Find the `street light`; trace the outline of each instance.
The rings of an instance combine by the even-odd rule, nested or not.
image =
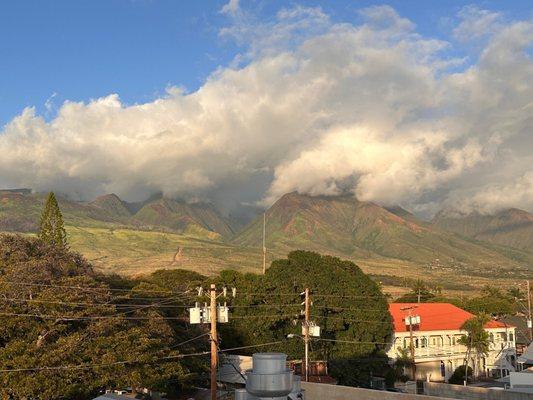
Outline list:
[[[304,338],[300,335],[294,334],[288,334],[287,337],[288,339],[297,338],[297,337],[302,339]]]

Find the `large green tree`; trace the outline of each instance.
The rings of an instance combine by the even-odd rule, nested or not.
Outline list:
[[[45,202],[40,221],[39,238],[46,243],[61,247],[66,247],[67,243],[66,232],[64,228],[64,221],[56,198],[54,193],[50,192],[47,197]]]
[[[285,351],[292,359],[301,359],[303,355],[303,343],[299,338],[287,340],[289,334],[301,335],[302,309],[300,293],[309,288],[312,294],[311,320],[321,327],[321,337],[311,341],[311,360],[329,360],[330,373],[339,379],[340,383],[361,386],[369,385],[369,375],[383,375],[387,367],[384,352],[391,339],[392,327],[386,299],[377,285],[352,262],[307,251],[293,251],[284,259],[274,261],[264,276],[225,271],[221,274],[220,283],[238,288],[236,298],[232,300],[233,310],[230,324],[222,326],[222,339],[226,347],[244,345],[256,345],[280,341],[281,343],[261,348],[263,350]],[[250,353],[259,350],[255,347]]]
[[[196,352],[194,341],[183,347],[182,342],[199,333],[193,330],[186,333],[172,325],[182,323],[176,319],[165,319],[183,314],[183,303],[171,291],[150,283],[133,283],[131,290],[127,288],[118,290],[109,286],[107,280],[97,275],[82,257],[64,248],[20,236],[0,235],[0,369],[0,398],[60,399],[85,399],[106,388],[141,387],[164,390],[187,386],[194,377],[190,370],[187,358],[180,358],[183,353]],[[201,357],[196,361],[195,370],[201,370]]]

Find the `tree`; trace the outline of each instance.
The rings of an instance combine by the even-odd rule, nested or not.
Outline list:
[[[419,301],[424,302],[432,301],[436,297],[434,293],[432,293],[430,289],[423,280],[419,279],[413,281],[411,285],[411,291],[405,294],[396,300],[397,302],[410,303],[415,303]],[[440,293],[442,289],[437,289],[438,293]]]
[[[448,383],[453,384],[463,384],[465,380],[469,380],[472,375],[472,368],[468,366],[467,368],[465,365],[462,365],[457,367],[450,378],[449,377]],[[465,373],[466,370],[466,375]]]
[[[339,383],[360,386],[369,386],[370,375],[383,374],[388,360],[384,353],[392,336],[392,319],[388,311],[388,304],[378,285],[367,276],[352,262],[307,251],[293,251],[286,258],[274,261],[264,275],[241,274],[234,271],[223,271],[218,283],[238,287],[237,296],[232,302],[234,309],[232,316],[232,324],[223,324],[221,328],[223,344],[228,347],[263,344],[273,342],[281,342],[269,347],[261,347],[263,351],[283,351],[292,359],[303,359],[303,343],[299,338],[287,340],[287,334],[301,335],[301,293],[308,287],[311,292],[311,320],[321,327],[321,338],[311,342],[311,359],[328,360],[330,374],[338,379]],[[255,352],[258,348],[254,348],[249,352]]]
[[[489,351],[490,340],[488,332],[485,329],[485,325],[490,321],[490,317],[486,314],[480,314],[464,322],[460,329],[467,333],[459,338],[458,343],[465,346],[467,350],[464,362],[464,366],[468,365],[468,361],[473,352],[475,357],[474,368],[474,376],[478,375],[477,367],[480,358],[487,355]]]
[[[180,360],[180,354],[198,352],[189,348],[195,341],[183,346],[183,342],[199,332],[194,331],[182,336],[165,318],[165,310],[150,305],[164,304],[172,314],[184,308],[170,292],[141,283],[128,290],[119,290],[116,294],[81,256],[66,249],[34,239],[10,235],[0,235],[0,313],[4,316],[0,325],[0,370],[18,370],[0,374],[0,398],[63,399],[87,399],[105,388],[140,387],[169,391],[174,388],[187,386],[193,377],[185,359]],[[195,357],[197,363],[204,360]]]
[[[40,221],[39,237],[43,242],[60,247],[67,247],[66,231],[65,233],[63,218],[56,198],[54,193],[50,192],[47,197],[43,210]]]

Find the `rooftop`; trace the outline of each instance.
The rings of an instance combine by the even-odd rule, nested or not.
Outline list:
[[[468,320],[475,316],[474,315],[450,303],[390,303],[389,310],[393,318],[394,328],[395,332],[405,332],[409,331],[409,327],[405,323],[405,318],[409,313],[408,307],[414,307],[411,311],[412,315],[420,316],[420,324],[415,330],[420,331],[460,330],[461,326]],[[485,325],[485,328],[498,328],[513,327],[515,326],[498,321],[492,320]]]

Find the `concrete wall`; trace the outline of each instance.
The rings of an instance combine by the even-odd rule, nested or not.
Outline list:
[[[453,385],[429,382],[424,382],[424,390],[427,395],[434,396],[438,396],[442,398],[477,400],[533,400],[533,393],[520,393],[515,391],[507,390],[490,389],[478,387],[473,387],[469,386],[465,387],[460,385]]]
[[[440,398],[427,396],[391,392],[333,385],[302,382],[302,388],[305,389],[305,399],[308,400],[437,400]]]

